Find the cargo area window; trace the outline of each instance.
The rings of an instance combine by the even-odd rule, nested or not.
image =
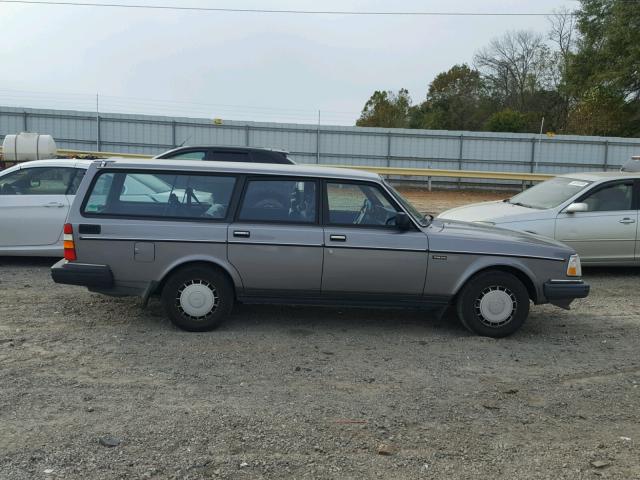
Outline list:
[[[274,222],[307,223],[314,223],[316,219],[317,206],[316,191],[316,183],[312,181],[282,180],[249,180],[245,192],[243,201],[237,218],[242,221]]]
[[[97,215],[199,219],[225,219],[236,180],[230,176],[140,172],[106,172],[99,175],[83,208],[84,214]]]

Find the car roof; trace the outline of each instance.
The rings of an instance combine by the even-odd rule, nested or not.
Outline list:
[[[69,158],[61,158],[59,159],[47,159],[30,161],[20,162],[9,168],[21,167],[19,168],[32,167],[59,166],[65,166],[81,168],[88,168],[94,160],[83,159]]]
[[[271,152],[285,155],[289,153],[288,151],[281,149],[262,147],[234,146],[203,145],[188,146],[184,145],[186,146],[177,147],[161,153],[155,157],[160,156],[168,154],[191,150],[208,149],[224,150],[233,151],[246,151],[267,152]]]
[[[372,181],[380,181],[380,175],[368,171],[344,168],[313,165],[301,165],[231,162],[211,162],[196,160],[182,160],[160,159],[139,160],[111,158],[103,160],[93,160],[95,164],[101,167],[109,167],[133,169],[178,170],[185,171],[253,174],[260,174],[309,177],[335,178],[351,180]]]
[[[594,182],[609,180],[613,180],[635,178],[640,178],[640,173],[613,171],[607,172],[590,172],[570,173],[559,175],[560,177],[571,178],[573,179]]]

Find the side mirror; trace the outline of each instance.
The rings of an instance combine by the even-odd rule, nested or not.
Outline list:
[[[36,188],[40,187],[41,183],[40,180],[36,180],[32,179],[30,181],[30,188]]]
[[[398,212],[395,217],[395,223],[396,227],[400,230],[405,231],[410,229],[412,225],[412,223],[409,217],[406,213],[402,212]]]
[[[586,212],[590,209],[589,208],[587,203],[571,203],[565,210],[565,212],[571,214],[579,212]]]

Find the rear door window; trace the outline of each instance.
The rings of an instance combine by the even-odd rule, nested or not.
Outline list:
[[[72,179],[67,192],[68,195],[75,195],[86,173],[86,169],[75,168],[75,174]]]
[[[248,152],[244,151],[234,151],[216,150],[212,150],[211,153],[210,160],[216,161],[227,162],[250,162],[251,160]]]
[[[31,167],[18,170],[3,177],[0,181],[0,194],[5,195],[66,195],[71,186],[72,181],[76,174],[76,169],[68,167]]]
[[[316,223],[317,202],[316,193],[316,182],[291,179],[283,179],[279,180],[248,180],[243,200],[238,216],[238,220],[245,221],[287,223]]]
[[[265,152],[256,151],[251,152],[252,161],[255,163],[282,163],[278,157]]]
[[[166,172],[106,172],[100,174],[94,183],[83,210],[85,214],[130,217],[204,219],[220,220],[226,218],[236,179],[230,176],[212,175],[178,174]]]

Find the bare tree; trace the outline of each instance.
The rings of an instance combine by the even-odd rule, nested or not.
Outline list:
[[[558,48],[563,57],[568,57],[575,47],[576,30],[575,14],[565,7],[554,12],[548,19],[551,26],[550,30],[548,34],[548,39],[554,43]]]
[[[568,8],[563,8],[555,11],[553,15],[549,16],[550,29],[548,33],[548,40],[556,47],[557,69],[557,76],[558,80],[556,86],[559,86],[564,78],[565,80],[571,54],[575,51],[576,41],[576,24],[575,15]]]
[[[528,31],[507,32],[503,37],[492,40],[488,46],[478,51],[474,57],[475,66],[483,75],[496,95],[500,96],[505,106],[511,107],[521,110],[525,110],[528,94],[536,91],[545,81],[546,60],[550,51],[545,44],[542,35]]]
[[[577,28],[575,15],[566,7],[553,12],[555,13],[547,18],[551,27],[546,37],[553,47],[548,64],[548,78],[550,86],[557,95],[557,100],[554,105],[556,124],[561,130],[566,129],[569,119],[569,113],[571,109],[572,99],[567,84],[570,64],[572,57],[576,50]]]

